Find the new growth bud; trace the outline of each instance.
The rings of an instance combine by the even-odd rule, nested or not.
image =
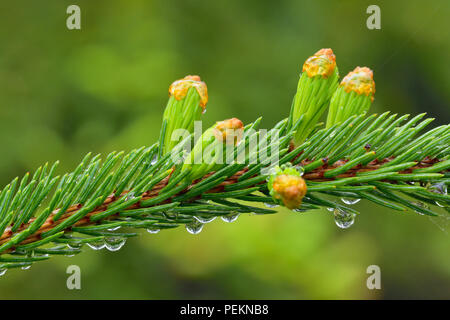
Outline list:
[[[373,79],[373,71],[366,67],[356,67],[353,71],[346,75],[341,82],[340,86],[348,93],[352,91],[356,92],[359,95],[365,95],[369,97],[373,102],[375,91],[375,83]]]
[[[234,153],[235,147],[240,141],[244,132],[244,126],[241,120],[235,118],[234,118],[218,122],[217,123],[205,131],[195,144],[192,150],[185,160],[182,170],[190,170],[190,173],[186,176],[186,180],[194,181],[210,172],[218,170],[223,164],[231,164],[234,160]]]
[[[327,78],[331,76],[336,66],[336,58],[332,50],[328,48],[329,49],[322,49],[317,52],[312,56],[307,59],[304,64],[302,71],[307,73],[308,77],[320,76],[323,78]]]
[[[177,80],[170,85],[169,90],[169,96],[173,96],[176,100],[180,100],[186,97],[187,93],[190,88],[195,88],[200,98],[199,106],[203,109],[205,109],[208,101],[208,95],[206,83],[200,80],[202,79],[197,75],[189,75],[181,79]]]
[[[276,167],[273,174],[270,177],[268,181],[268,186],[271,196],[276,202],[281,204],[290,209],[295,209],[300,207],[303,199],[307,192],[307,186],[305,180],[301,177],[301,173],[291,166],[283,166],[281,167]]]
[[[373,79],[373,74],[372,70],[366,67],[356,67],[353,71],[346,75],[335,92],[331,100],[330,108],[327,120],[327,128],[344,121],[354,115],[359,115],[368,111],[374,99],[375,89],[375,83]]]
[[[242,121],[236,118],[232,118],[223,121],[217,122],[214,129],[214,134],[218,140],[225,142],[228,144],[232,144],[236,145],[242,137],[244,127]]]
[[[315,126],[326,109],[333,93],[338,86],[339,73],[336,63],[336,57],[331,49],[321,49],[312,56],[307,59],[304,64],[302,69],[302,73],[299,80],[297,90],[291,110],[290,125],[294,125],[302,116],[301,122],[293,139],[294,148],[299,145],[308,137]]]
[[[177,80],[172,83],[169,88],[169,100],[163,115],[163,123],[165,126],[165,130],[162,130],[160,140],[162,144],[161,155],[167,154],[187,135],[193,132],[194,126],[194,122],[200,120],[201,115],[206,111],[206,107],[208,99],[207,85],[196,75],[189,75],[181,79]]]

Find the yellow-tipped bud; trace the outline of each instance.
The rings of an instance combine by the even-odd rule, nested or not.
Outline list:
[[[296,148],[308,138],[326,109],[333,94],[338,87],[339,72],[336,63],[336,58],[331,49],[328,48],[319,50],[312,56],[307,59],[303,65],[303,72],[301,73],[293,103],[291,110],[289,126],[293,126],[298,120],[302,119],[297,128],[293,138],[293,144]]]
[[[170,85],[169,90],[169,96],[174,96],[178,100],[183,99],[187,94],[188,90],[192,87],[196,89],[200,97],[200,101],[199,105],[204,110],[206,107],[208,100],[208,95],[206,83],[202,81],[200,77],[196,75],[189,75],[181,79],[177,80]]]
[[[159,156],[165,155],[169,152],[182,140],[177,130],[181,129],[186,131],[192,133],[194,129],[194,122],[200,120],[201,115],[205,112],[208,99],[207,86],[198,75],[189,75],[181,79],[177,80],[172,83],[169,88],[169,100],[165,109],[163,117],[163,127],[160,134],[161,147],[159,151]]]
[[[363,94],[371,98],[371,102],[374,100],[375,88],[375,83],[373,79],[373,71],[366,67],[356,67],[353,71],[346,75],[341,82],[340,86],[342,86],[346,92],[355,91],[359,96]]]
[[[350,117],[356,115],[360,115],[368,111],[374,99],[375,89],[375,83],[373,79],[373,74],[372,70],[366,67],[357,67],[345,76],[341,82],[338,88],[333,95],[330,105],[327,120],[327,129],[334,125],[345,121]]]
[[[216,171],[228,164],[233,163],[235,159],[234,152],[236,148],[235,146],[242,138],[244,130],[244,125],[240,119],[232,118],[218,122],[206,130],[196,142],[190,153],[185,160],[182,171],[190,170],[189,174],[185,178],[186,181],[193,181],[204,176],[209,172]]]
[[[282,174],[276,177],[273,183],[274,197],[282,201],[285,206],[290,209],[294,209],[299,207],[301,205],[303,197],[305,196],[307,191],[307,187],[305,182],[303,178],[299,176],[287,175]]]
[[[312,56],[307,59],[304,64],[302,71],[307,73],[308,77],[312,78],[318,75],[324,78],[327,78],[331,76],[336,66],[336,58],[331,48],[325,48],[327,49],[322,49],[317,52]]]
[[[275,167],[268,180],[268,188],[272,197],[276,202],[281,203],[286,207],[290,209],[295,209],[300,207],[303,199],[307,192],[307,186],[305,180],[301,177],[302,173],[295,168],[289,163],[280,167]]]
[[[242,137],[244,129],[244,126],[242,121],[236,118],[232,118],[223,121],[217,122],[214,129],[214,134],[218,140],[223,141],[229,143],[227,137],[230,138],[229,134],[233,140],[231,142],[235,144],[235,145],[239,142]]]

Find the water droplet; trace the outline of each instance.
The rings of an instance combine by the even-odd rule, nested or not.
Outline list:
[[[0,269],[0,276],[3,276],[7,271],[7,269]]]
[[[294,208],[296,209],[292,209],[292,211],[301,213],[302,212],[306,212],[307,210],[299,208]]]
[[[27,270],[31,268],[31,264],[29,265],[27,265],[20,268],[23,270]]]
[[[446,184],[444,183],[439,183],[432,185],[427,188],[428,190],[428,191],[439,194],[443,195],[447,195],[448,193],[448,189]],[[438,201],[435,201],[436,205],[441,206],[439,207],[443,207],[447,206],[445,204]]]
[[[192,234],[199,234],[202,230],[204,225],[196,220],[194,220],[194,221],[190,223],[185,226],[187,231]]]
[[[157,156],[154,156],[152,160],[151,161],[151,165],[154,165],[157,161]]]
[[[129,192],[126,197],[126,201],[127,201],[131,200],[135,198],[135,193],[133,192]]]
[[[304,172],[304,167],[301,165],[296,165],[294,166],[296,170],[300,173],[300,176],[303,176]]]
[[[106,229],[109,231],[115,231],[121,228],[121,226],[115,226],[117,227]]]
[[[147,228],[147,232],[151,234],[156,234],[160,232],[160,229],[155,227],[149,227],[151,228]]]
[[[341,201],[346,204],[349,205],[353,205],[359,202],[362,199],[352,198],[341,198]]]
[[[432,189],[429,191],[436,192],[444,195],[448,195],[448,189],[446,184],[444,183],[438,183],[433,185],[429,188]],[[434,191],[433,190],[434,188]]]
[[[334,212],[335,208],[328,207],[327,210],[331,212]]]
[[[107,249],[108,250],[113,252],[116,251],[120,250],[124,245],[126,243],[126,239],[121,237],[107,237],[109,238],[105,238],[105,246]]]
[[[221,219],[225,222],[230,223],[236,221],[240,214],[238,213],[233,213],[229,214],[226,215],[222,216],[221,215]]]
[[[211,222],[215,220],[216,218],[216,216],[208,216],[210,217],[204,216],[194,216],[195,219],[201,223],[206,224]]]
[[[73,250],[79,249],[81,248],[83,244],[81,243],[74,242],[72,243],[68,243],[67,246],[69,249],[75,249]]]
[[[102,240],[97,241],[88,243],[87,244],[91,249],[96,250],[100,250],[104,248],[105,248],[106,245],[104,241]]]
[[[353,213],[348,212],[341,209],[335,208],[334,210],[335,222],[336,224],[339,228],[346,229],[353,225],[355,220],[355,214]]]
[[[275,208],[279,206],[279,205],[272,203],[264,203],[265,206],[269,208]]]
[[[416,201],[418,202],[412,202],[410,203],[416,206],[424,209],[428,209],[430,207],[424,203],[420,201]],[[415,212],[421,215],[425,215],[417,210],[415,210]]]

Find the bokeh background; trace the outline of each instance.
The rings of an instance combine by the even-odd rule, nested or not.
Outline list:
[[[1,1],[0,8],[0,181],[2,185],[47,161],[62,160],[61,170],[71,170],[87,151],[103,153],[148,145],[156,141],[170,82],[187,74],[199,74],[208,84],[210,102],[203,121],[208,125],[217,120],[236,116],[248,123],[263,114],[263,127],[269,127],[288,114],[302,62],[321,47],[333,47],[342,76],[358,66],[367,65],[374,70],[377,92],[372,112],[391,110],[401,114],[426,112],[436,119],[434,125],[449,123],[450,69],[450,2],[446,0],[360,1],[288,1],[232,0],[222,1],[166,0],[114,1],[98,0],[30,1]],[[145,232],[129,241],[118,253],[89,250],[73,258],[59,257],[35,264],[29,271],[13,270],[0,278],[0,298],[119,299],[315,299],[450,298],[450,239],[444,219],[433,221],[413,213],[400,214],[362,202],[354,206],[362,212],[350,230],[339,230],[327,210],[300,214],[281,209],[277,215],[263,216],[242,215],[235,223],[225,223],[219,219],[205,226],[203,232],[194,236],[180,228],[152,235]],[[82,12],[82,29],[71,31],[66,28],[66,7],[78,3]],[[80,265],[82,272],[82,290],[66,289],[66,267],[72,264]],[[381,6],[382,30],[368,30],[366,9],[371,3]],[[366,268],[373,264],[381,266],[382,290],[368,290]]]

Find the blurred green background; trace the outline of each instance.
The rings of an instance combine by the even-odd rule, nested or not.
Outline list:
[[[29,1],[17,0],[0,3],[0,134],[1,138],[0,181],[2,185],[47,161],[62,160],[61,170],[71,170],[87,151],[103,153],[148,145],[156,141],[170,82],[187,74],[199,74],[208,84],[210,100],[204,119],[206,125],[225,118],[238,117],[245,122],[264,116],[263,127],[269,127],[288,114],[301,66],[306,58],[322,47],[333,47],[342,77],[356,66],[367,65],[374,70],[377,92],[372,112],[391,110],[403,114],[425,112],[436,118],[435,125],[449,123],[450,81],[450,36],[450,1],[262,1],[258,0],[196,1],[192,0],[114,1]],[[184,298],[249,299],[450,298],[450,238],[443,220],[434,224],[426,217],[411,213],[400,214],[362,202],[354,206],[362,212],[350,230],[339,230],[327,210],[300,214],[281,209],[279,214],[264,217],[243,215],[235,223],[225,223],[219,219],[205,226],[203,232],[194,236],[180,228],[153,235],[143,232],[140,237],[131,239],[118,253],[89,250],[73,258],[59,257],[35,264],[29,271],[12,270],[0,279],[0,299],[27,298],[104,298],[163,299]],[[78,3],[82,13],[82,29],[71,31],[66,28],[66,7]],[[73,263],[82,269],[82,290],[66,289],[66,267]],[[366,9],[371,3],[381,6],[382,30],[368,30]],[[366,268],[373,263],[381,268],[382,290],[368,290]]]

